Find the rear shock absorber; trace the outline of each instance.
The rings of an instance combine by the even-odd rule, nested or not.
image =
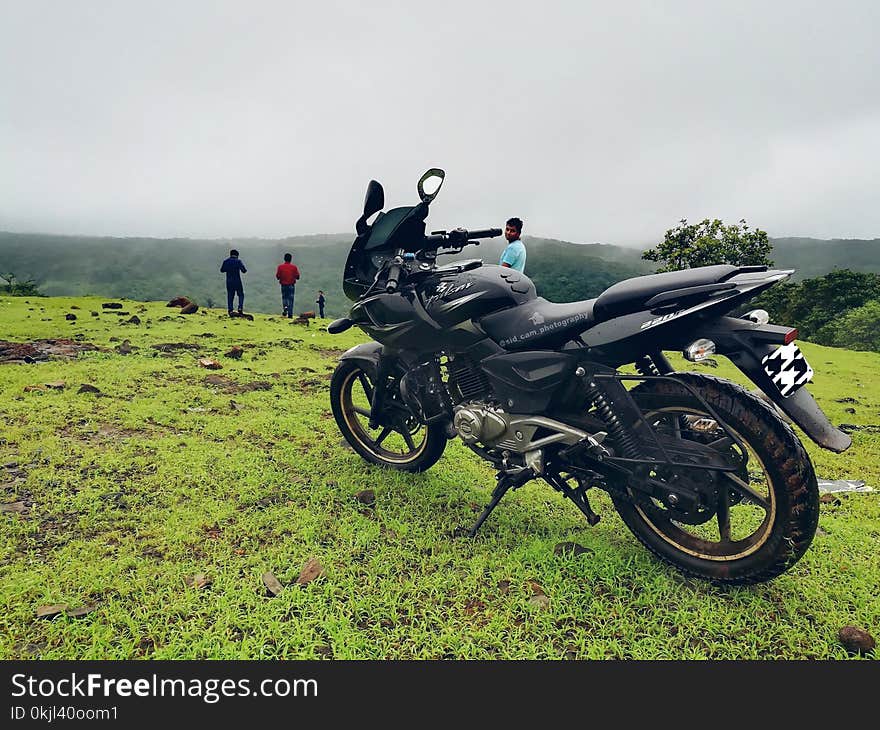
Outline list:
[[[636,360],[635,363],[636,370],[642,375],[647,377],[650,376],[660,376],[661,373],[650,356],[644,355]]]
[[[596,383],[592,381],[588,383],[587,397],[595,407],[599,415],[608,427],[609,433],[626,458],[638,458],[639,452],[632,434],[624,427],[619,418],[609,403],[603,391]]]

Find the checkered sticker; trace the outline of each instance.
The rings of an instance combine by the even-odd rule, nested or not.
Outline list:
[[[763,358],[762,363],[765,371],[780,391],[781,395],[785,397],[792,395],[795,391],[806,383],[812,380],[813,371],[795,343],[792,343],[781,347]]]

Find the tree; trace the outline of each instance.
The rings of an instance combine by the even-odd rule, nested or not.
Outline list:
[[[17,279],[14,273],[10,273],[0,274],[0,279],[6,282],[5,286],[0,286],[0,292],[12,296],[42,296],[38,289],[34,280],[30,279],[25,281],[21,281]]]
[[[705,219],[698,224],[689,224],[683,218],[675,228],[667,230],[663,242],[656,247],[642,253],[642,259],[663,263],[658,272],[670,271],[717,264],[750,265],[774,265],[769,257],[772,247],[766,232],[759,229],[751,230],[744,218],[737,224],[726,225],[719,219]]]
[[[832,344],[852,350],[871,350],[880,352],[880,300],[872,300],[862,306],[850,310],[836,323]]]
[[[745,305],[749,309],[762,308],[768,311],[771,322],[797,327],[801,337],[820,344],[835,345],[840,335],[841,322],[852,311],[863,307],[872,300],[880,300],[880,275],[869,272],[858,272],[847,269],[836,269],[826,275],[789,284],[776,285]]]

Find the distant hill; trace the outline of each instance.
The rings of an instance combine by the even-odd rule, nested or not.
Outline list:
[[[187,296],[206,306],[225,306],[225,279],[218,269],[231,248],[237,248],[249,271],[244,277],[246,310],[262,312],[280,312],[280,292],[273,274],[284,253],[290,251],[303,276],[296,290],[295,311],[313,310],[316,291],[321,288],[327,297],[327,316],[344,316],[350,304],[341,291],[341,276],[354,234],[323,234],[275,239],[241,238],[219,239],[175,239],[92,237],[0,232],[0,271],[14,272],[19,279],[34,279],[43,293],[50,295],[100,295],[148,301]],[[638,250],[599,244],[576,244],[554,240],[525,237],[529,255],[527,269],[541,295],[555,301],[572,301],[592,297],[617,281],[651,271],[653,263],[641,261]],[[466,249],[461,258],[481,258],[487,262],[497,263],[505,241],[500,237]]]
[[[773,251],[770,255],[778,268],[793,268],[797,270],[793,278],[798,280],[822,276],[837,268],[847,268],[855,271],[880,273],[880,239],[863,240],[859,239],[836,239],[826,240],[811,238],[786,237],[771,239]]]
[[[100,295],[145,300],[159,300],[188,295],[204,306],[225,306],[225,284],[218,268],[231,247],[237,248],[249,270],[245,277],[245,309],[261,312],[280,312],[280,293],[273,274],[284,253],[290,251],[304,276],[297,287],[295,311],[313,309],[317,289],[325,290],[328,316],[343,316],[349,308],[341,289],[341,274],[354,234],[319,234],[284,238],[176,239],[96,237],[0,232],[0,272],[14,272],[19,279],[34,279],[42,292],[51,295]],[[526,272],[535,283],[539,294],[552,301],[563,302],[592,298],[617,281],[653,272],[658,264],[642,260],[640,249],[595,243],[587,244],[524,236],[528,254]],[[777,267],[797,269],[796,279],[819,277],[837,268],[880,273],[880,240],[777,238],[771,255]],[[476,258],[496,264],[506,241],[502,236],[465,249],[461,254],[441,259]]]

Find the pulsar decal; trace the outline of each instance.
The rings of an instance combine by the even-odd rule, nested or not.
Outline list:
[[[451,301],[438,306],[437,309],[443,312],[448,312],[461,306],[482,296],[487,292],[484,291],[479,291],[463,297],[460,297]]]
[[[433,295],[428,298],[425,306],[429,306],[439,299],[445,300],[450,296],[466,290],[474,285],[474,281],[469,281],[463,284],[453,285],[453,282],[443,281],[438,284]]]
[[[779,348],[762,359],[762,364],[765,371],[779,390],[783,397],[788,397],[807,382],[811,381],[814,373],[811,367],[795,343],[790,343]]]
[[[646,322],[639,327],[643,330],[670,320],[675,318],[688,310],[680,310],[673,313],[667,314]]]

